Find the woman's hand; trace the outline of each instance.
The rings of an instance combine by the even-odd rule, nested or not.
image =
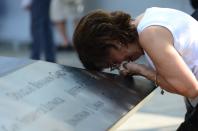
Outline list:
[[[139,64],[132,62],[128,62],[130,63],[126,63],[122,64],[121,68],[120,69],[120,74],[124,76],[133,75],[144,75],[142,73],[147,70],[149,69],[144,65],[143,64]]]

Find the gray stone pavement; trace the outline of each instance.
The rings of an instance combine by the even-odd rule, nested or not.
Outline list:
[[[153,97],[143,106],[132,116],[122,125],[121,125],[117,131],[175,131],[179,125],[183,120],[184,115],[186,110],[185,111],[185,106],[183,101],[183,97],[165,92],[164,96],[160,94],[160,89],[156,89]],[[67,65],[75,67],[82,67],[82,66],[75,52],[67,51],[57,52],[57,62],[58,64]],[[2,46],[0,43],[0,56],[18,57],[21,58],[29,58],[29,49],[26,47],[14,48],[11,46]]]
[[[163,95],[160,94],[160,89],[156,89],[154,95],[150,100],[150,101],[145,104],[142,108],[132,116],[131,116],[125,124],[121,127],[120,127],[118,131],[175,131],[182,121],[186,110],[185,111],[185,106],[182,97],[177,95],[173,94],[167,92]]]

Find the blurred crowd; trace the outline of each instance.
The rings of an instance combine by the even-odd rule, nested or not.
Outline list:
[[[31,24],[31,33],[32,41],[31,54],[31,58],[35,60],[39,60],[41,56],[42,52],[43,54],[44,52],[45,60],[51,62],[56,62],[56,49],[71,49],[73,48],[71,40],[68,38],[67,29],[67,23],[68,17],[72,17],[73,19],[73,28],[74,28],[82,14],[84,9],[83,2],[82,0],[22,0],[21,6],[22,4],[23,9],[30,12]],[[57,48],[56,47],[54,43],[52,29],[52,25],[54,25],[62,39],[61,45]]]

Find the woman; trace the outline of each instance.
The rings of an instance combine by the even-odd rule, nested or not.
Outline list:
[[[183,12],[174,9],[153,7],[148,9],[134,20],[131,20],[131,16],[123,12],[107,12],[99,10],[91,12],[82,18],[77,27],[74,33],[73,39],[74,45],[83,64],[88,69],[101,70],[110,67],[119,67],[125,61],[133,61],[137,59],[142,55],[145,55],[152,68],[147,67],[144,65],[136,64],[132,62],[125,64],[122,73],[132,75],[134,74],[143,76],[153,81],[163,89],[173,93],[179,94],[186,97],[194,109],[198,102],[198,36],[198,25],[197,21],[187,14]],[[191,124],[186,120],[178,130],[183,130]],[[189,127],[196,127],[196,123],[195,125]]]

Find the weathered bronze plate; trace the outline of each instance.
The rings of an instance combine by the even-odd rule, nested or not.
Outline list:
[[[86,70],[39,61],[34,62],[30,61],[22,64],[16,68],[11,68],[5,72],[3,72],[0,78],[0,130],[3,131],[104,131],[109,129],[124,116],[149,95],[154,89],[153,83],[141,77],[135,77],[123,78],[117,75],[97,72],[90,72]]]

